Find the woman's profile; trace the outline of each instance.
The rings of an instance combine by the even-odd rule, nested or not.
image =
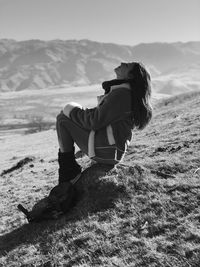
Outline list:
[[[59,168],[59,184],[70,181],[81,174],[81,167],[77,162],[75,158],[75,152],[74,143],[76,143],[81,150],[96,162],[114,165],[120,162],[124,156],[133,134],[133,128],[141,130],[150,122],[152,115],[152,109],[150,104],[151,90],[151,80],[150,75],[142,63],[134,62],[129,63],[123,63],[114,70],[116,74],[116,79],[103,82],[102,86],[105,91],[104,95],[98,97],[98,105],[93,108],[84,108],[75,102],[68,103],[57,117],[57,123],[56,123],[59,146],[58,158]]]

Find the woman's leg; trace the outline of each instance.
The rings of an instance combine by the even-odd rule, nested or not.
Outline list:
[[[57,117],[57,121],[56,125],[58,140],[61,153],[62,152],[69,152],[74,151],[74,143],[76,143],[83,152],[87,154],[88,150],[88,143],[89,131],[86,130],[80,127],[63,114],[62,110],[61,112]]]
[[[74,179],[81,172],[81,168],[78,164],[75,159],[74,150],[75,152],[74,145],[75,142],[84,153],[87,153],[87,146],[89,133],[88,131],[83,129],[74,123],[67,117],[61,112],[57,117],[57,121],[56,126],[59,145],[60,149],[58,154],[59,172],[59,183],[65,182]]]
[[[69,152],[73,151],[74,147],[74,142],[70,133],[68,129],[67,124],[65,127],[65,119],[62,117],[65,115],[59,114],[57,117],[56,127],[58,140],[59,146],[61,152]]]

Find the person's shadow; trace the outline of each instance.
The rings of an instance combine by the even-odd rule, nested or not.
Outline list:
[[[122,198],[127,197],[127,193],[123,184],[116,181],[116,169],[111,166],[109,166],[99,164],[95,164],[85,170],[84,171],[80,179],[76,184],[76,186],[78,197],[78,202],[74,208],[67,214],[63,216],[57,220],[53,220],[36,223],[25,224],[22,226],[0,237],[0,255],[4,255],[10,251],[14,249],[20,245],[26,245],[40,243],[41,247],[46,243],[45,240],[47,240],[49,235],[54,232],[66,227],[66,223],[72,223],[82,219],[90,215],[99,211],[107,210],[114,207],[116,198]]]

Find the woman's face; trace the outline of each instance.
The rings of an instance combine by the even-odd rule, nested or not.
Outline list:
[[[129,76],[129,72],[133,69],[134,63],[121,63],[121,65],[120,65],[116,68],[114,70],[116,74],[118,80],[119,79],[126,79],[130,78]]]

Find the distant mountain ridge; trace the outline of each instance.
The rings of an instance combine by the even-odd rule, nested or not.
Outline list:
[[[111,79],[114,77],[113,68],[117,66],[120,62],[141,61],[148,66],[153,77],[157,78],[164,75],[175,74],[194,70],[195,74],[200,70],[200,42],[190,42],[184,43],[180,42],[174,43],[142,43],[135,46],[120,45],[109,43],[101,43],[88,40],[61,40],[43,41],[39,40],[17,41],[9,39],[2,39],[0,42],[0,92],[13,91],[19,91],[27,89],[38,89],[62,85],[85,85],[99,83],[107,79]],[[160,83],[157,80],[157,85]]]

